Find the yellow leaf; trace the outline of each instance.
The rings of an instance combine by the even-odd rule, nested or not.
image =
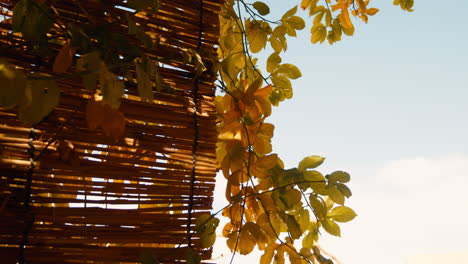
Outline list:
[[[274,253],[276,249],[277,249],[279,245],[277,243],[273,243],[269,245],[268,245],[264,251],[264,253],[261,257],[260,260],[260,264],[270,264],[273,258]]]
[[[329,219],[324,219],[326,220],[322,221],[322,226],[324,227],[325,231],[332,235],[340,237],[339,236],[341,235],[340,228],[335,222]]]
[[[300,162],[298,167],[299,171],[306,171],[306,169],[311,169],[315,168],[319,166],[323,163],[325,159],[324,157],[316,156],[312,155],[305,158]]]
[[[348,222],[354,219],[357,215],[351,208],[344,206],[340,206],[333,208],[333,210],[329,212],[328,217],[335,221],[340,222]]]
[[[255,239],[255,238],[246,228],[242,228],[240,234],[238,246],[238,250],[240,254],[245,255],[251,253],[256,244]]]
[[[277,154],[270,154],[272,155],[267,155],[260,158],[255,162],[255,166],[261,168],[265,169],[269,169],[273,167],[277,164],[278,158]]]

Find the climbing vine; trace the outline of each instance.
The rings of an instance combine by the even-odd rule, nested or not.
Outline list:
[[[341,40],[343,35],[353,36],[354,30],[351,15],[367,23],[369,16],[375,15],[379,10],[369,6],[369,0],[340,0],[332,1],[304,0],[298,5],[285,12],[279,20],[273,21],[266,19],[270,11],[269,5],[259,1],[252,3],[231,0],[225,2],[220,15],[221,30],[219,42],[218,57],[219,87],[223,94],[216,98],[218,118],[218,143],[217,154],[218,166],[227,181],[225,194],[229,205],[223,209],[222,214],[231,220],[223,227],[222,233],[227,239],[227,244],[233,253],[231,263],[236,253],[249,254],[256,247],[263,252],[259,263],[284,263],[286,257],[293,263],[334,263],[317,245],[322,230],[334,236],[340,236],[341,230],[339,224],[353,220],[357,214],[344,203],[352,194],[346,184],[350,181],[350,175],[342,171],[337,171],[324,175],[316,169],[325,161],[321,156],[309,156],[301,160],[296,168],[286,169],[278,155],[272,152],[271,139],[274,133],[274,125],[267,122],[273,106],[277,106],[283,101],[292,97],[293,93],[291,81],[302,76],[301,72],[295,65],[283,62],[282,56],[287,49],[287,37],[296,37],[296,32],[305,28],[305,22],[297,13],[299,8],[308,12],[313,25],[310,29],[312,43],[321,43],[327,40],[331,44]],[[267,46],[273,51],[267,58],[265,70],[260,68],[254,54],[266,50]],[[400,5],[404,10],[411,11],[413,1],[395,1],[394,5]]]
[[[313,44],[328,41],[330,45],[341,40],[343,35],[352,36],[354,32],[353,16],[366,22],[380,10],[369,6],[370,0],[302,0],[300,4],[288,10],[277,20],[266,19],[271,9],[264,2],[249,3],[243,0],[225,0],[219,13],[220,27],[218,57],[208,70],[197,50],[181,50],[177,55],[200,74],[210,71],[218,75],[219,95],[216,100],[218,139],[217,146],[217,166],[227,181],[225,194],[228,205],[222,210],[222,215],[230,219],[221,231],[233,253],[248,254],[256,247],[263,252],[259,263],[284,263],[286,257],[293,263],[333,263],[317,244],[322,230],[334,236],[340,236],[340,223],[351,221],[357,214],[344,203],[352,194],[346,184],[350,181],[350,175],[342,170],[324,174],[316,169],[326,160],[319,156],[308,156],[301,160],[295,168],[286,169],[278,154],[273,153],[271,142],[274,132],[274,125],[267,122],[273,108],[293,96],[292,81],[302,76],[300,69],[293,64],[284,62],[283,56],[288,47],[287,39],[306,27],[306,22],[297,12],[305,12],[312,22],[310,40]],[[40,75],[13,67],[4,61],[0,61],[0,106],[17,107],[19,119],[26,123],[33,124],[40,122],[58,105],[60,93],[55,80],[76,77],[82,78],[82,85],[92,93],[86,108],[88,126],[92,129],[100,129],[108,136],[119,140],[125,134],[125,119],[118,109],[125,88],[124,81],[135,83],[142,101],[153,102],[153,90],[171,90],[171,85],[164,82],[159,73],[159,62],[147,56],[143,50],[134,46],[124,35],[107,30],[109,25],[96,25],[93,16],[105,14],[92,14],[82,9],[90,24],[64,24],[53,19],[53,1],[37,0],[19,0],[13,9],[12,30],[24,39],[27,46],[38,56],[47,56],[49,44],[60,44],[61,48],[51,65],[51,75]],[[109,17],[109,24],[114,20],[128,24],[128,35],[148,49],[157,48],[160,43],[138,25],[138,14],[143,11],[158,12],[159,0],[129,0],[127,5],[136,12],[125,17]],[[199,217],[195,223],[203,247],[209,248],[214,244],[219,221],[216,216],[207,214]],[[273,52],[267,56],[265,69],[258,66],[258,59],[253,55],[268,50]],[[395,0],[394,4],[407,11],[412,11],[413,0]],[[192,253],[188,263],[199,263],[199,258]],[[129,74],[130,69],[135,69],[136,76]],[[48,34],[53,27],[55,34]]]

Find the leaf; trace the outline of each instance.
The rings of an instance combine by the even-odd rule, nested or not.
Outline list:
[[[350,189],[344,184],[340,183],[336,183],[335,185],[338,189],[344,196],[348,198],[352,196],[352,193]]]
[[[286,12],[284,14],[281,19],[282,20],[284,20],[294,15],[297,11],[297,6],[295,6]]]
[[[138,92],[142,101],[147,102],[152,102],[153,100],[153,89],[151,80],[149,75],[145,70],[142,64],[137,62],[136,65],[137,82],[137,86]]]
[[[297,30],[301,30],[305,27],[305,23],[303,19],[301,17],[295,16],[291,16],[287,21],[287,23],[293,27],[293,28]]]
[[[311,232],[310,232],[303,238],[302,243],[303,248],[309,248],[309,249],[313,247],[314,243],[314,234]]]
[[[311,42],[314,44],[318,42],[322,43],[326,38],[327,34],[327,31],[324,25],[320,23],[315,25],[311,28],[312,37],[311,35]]]
[[[327,211],[326,206],[321,199],[319,199],[316,195],[312,194],[309,197],[309,202],[313,210],[316,217],[320,219],[324,219],[326,217]]]
[[[86,108],[86,120],[88,128],[92,130],[94,130],[100,127],[101,127],[102,123],[104,119],[104,107],[102,103],[103,102],[99,102],[95,101],[94,97],[88,101]]]
[[[155,254],[149,251],[146,251],[140,255],[140,260],[139,258],[140,263],[145,264],[158,264],[160,263],[158,259],[155,255]]]
[[[20,32],[23,26],[27,13],[30,3],[28,0],[19,0],[14,7],[13,11],[12,22],[12,28],[14,32]]]
[[[357,215],[351,208],[344,206],[339,206],[334,208],[329,212],[328,217],[333,220],[337,222],[348,222],[354,219]]]
[[[301,1],[300,5],[301,9],[305,10],[310,5],[312,0],[301,0]]]
[[[279,57],[279,52],[274,52],[268,57],[267,61],[267,65],[266,67],[267,71],[271,73],[272,72],[278,67],[279,63],[281,63],[282,60],[280,56]]]
[[[25,92],[27,100],[20,106],[19,111],[19,119],[23,122],[29,124],[36,124],[49,114],[58,104],[60,95],[60,91],[55,81],[51,80],[35,80],[28,82]]]
[[[189,247],[186,252],[186,263],[189,264],[200,264],[201,262],[201,256],[198,255],[193,249]]]
[[[110,137],[116,140],[118,140],[124,137],[125,132],[125,128],[126,122],[124,117],[122,113],[117,109],[115,109],[106,104],[104,104],[104,118],[101,125],[103,131],[105,135]]]
[[[101,66],[102,62],[100,58],[99,52],[92,52],[81,56],[77,61],[77,71],[90,71],[90,73],[84,74],[81,75],[84,88],[90,91],[95,91],[98,77],[97,73]]]
[[[301,194],[298,190],[294,189],[289,189],[291,190],[279,192],[281,193],[279,197],[287,209],[291,209],[301,201]]]
[[[291,79],[296,79],[302,76],[301,72],[300,71],[295,65],[285,63],[287,64],[281,64],[277,69],[275,72],[284,74],[286,76]]]
[[[70,42],[66,42],[62,47],[55,59],[53,64],[52,71],[57,74],[61,74],[65,72],[70,68],[72,64],[72,60],[75,53],[75,48],[71,46]]]
[[[371,15],[375,15],[378,11],[379,13],[379,9],[375,8],[368,8],[370,9],[366,9],[366,12],[367,14],[373,16]]]
[[[247,39],[249,43],[250,50],[254,53],[258,53],[259,52],[265,47],[268,37],[268,35],[263,28],[260,22],[258,21],[253,21],[247,20],[246,23],[246,29]]]
[[[283,220],[287,227],[287,231],[292,235],[290,236],[294,239],[296,239],[300,238],[303,232],[300,227],[299,223],[296,220],[294,216],[288,214],[282,213],[280,213],[280,216],[282,220]]]
[[[354,33],[354,26],[350,28],[348,28],[342,27],[342,30],[344,34],[348,36],[352,36]]]
[[[264,253],[261,257],[260,260],[260,264],[270,264],[273,258],[274,253],[275,251],[279,245],[276,243],[272,243],[265,248]]]
[[[270,9],[268,5],[262,2],[258,1],[257,1],[253,3],[253,6],[261,16],[266,15],[270,13]]]
[[[329,219],[324,219],[326,220],[322,221],[322,225],[326,232],[327,232],[332,235],[340,237],[339,236],[341,235],[341,231],[339,226],[333,221]]]
[[[19,104],[25,95],[26,83],[26,76],[20,71],[14,69],[4,62],[0,60],[0,83],[2,86],[0,89],[0,106],[8,108],[14,107],[14,106]]]
[[[344,195],[340,192],[338,188],[332,185],[328,185],[326,191],[327,194],[330,198],[332,200],[336,203],[343,205],[345,201],[345,199]]]
[[[299,171],[306,171],[306,169],[312,169],[317,167],[323,163],[325,159],[325,158],[319,156],[315,156],[313,155],[305,158],[300,162],[298,167]]]
[[[104,63],[101,63],[99,74],[99,79],[101,87],[101,90],[103,98],[103,102],[115,108],[119,107],[120,103],[120,99],[124,92],[124,86],[123,82],[118,79],[114,74],[109,71]]]
[[[51,15],[50,15],[48,7],[43,3],[34,3],[30,0],[20,0],[15,6],[13,10],[12,26],[14,32],[21,32],[23,37],[27,40],[32,41],[37,41],[41,39],[50,29],[52,25]]]
[[[252,222],[248,222],[242,227],[248,230],[259,245],[269,242],[263,231],[258,224]]]
[[[201,240],[201,244],[203,248],[208,248],[212,247],[216,239],[216,229],[219,224],[219,219],[216,218],[207,213],[208,214],[203,214],[197,217],[196,222],[195,220],[196,230],[197,234],[199,235]]]
[[[240,234],[238,246],[238,250],[240,254],[244,255],[248,254],[252,251],[256,244],[255,238],[253,236],[249,231],[244,228],[242,228]]]
[[[341,171],[336,171],[327,176],[327,178],[329,181],[334,183],[339,182],[345,183],[350,181],[350,176],[347,172]]]

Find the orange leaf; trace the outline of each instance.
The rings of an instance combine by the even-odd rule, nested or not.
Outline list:
[[[255,96],[259,96],[263,98],[267,98],[270,94],[272,90],[272,85],[269,85],[265,86],[265,87],[258,90],[254,93]]]
[[[375,8],[370,8],[366,10],[366,12],[367,14],[373,16],[371,15],[375,15],[378,11],[379,13],[379,9]]]
[[[93,99],[95,98],[91,98],[88,102],[87,106],[86,107],[86,119],[88,127],[92,130],[93,130],[101,126],[104,119],[104,114],[103,116],[104,111],[104,107],[101,101],[98,102]]]
[[[71,67],[72,63],[72,59],[75,53],[76,48],[72,47],[70,43],[71,42],[67,42],[61,49],[57,55],[54,62],[52,69],[54,73],[59,74],[61,74],[65,72]]]
[[[106,104],[107,105],[104,105],[105,110],[104,113],[104,117],[105,117],[102,123],[102,127],[104,134],[113,138],[116,140],[120,139],[124,136],[125,132],[125,118],[121,112],[117,109],[112,108],[111,106]]]
[[[348,10],[346,9],[342,9],[342,11],[339,16],[340,21],[344,29],[345,28],[352,28],[353,26],[353,25],[350,19]]]

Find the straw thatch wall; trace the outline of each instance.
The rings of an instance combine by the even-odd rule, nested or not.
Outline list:
[[[126,81],[126,90],[119,109],[125,117],[126,127],[124,139],[116,140],[99,130],[90,130],[86,124],[86,106],[93,93],[82,88],[80,76],[57,80],[61,93],[59,105],[49,116],[33,127],[25,125],[18,121],[15,110],[0,108],[0,263],[137,263],[142,253],[155,255],[163,263],[184,263],[186,249],[190,245],[206,259],[210,258],[210,250],[200,248],[199,238],[194,233],[194,220],[198,215],[211,209],[215,176],[215,149],[216,139],[213,76],[207,73],[198,78],[194,74],[194,67],[184,62],[181,49],[203,50],[205,65],[210,66],[210,55],[214,56],[218,32],[219,0],[163,0],[157,14],[143,12],[137,16],[137,22],[158,43],[157,48],[144,50],[152,60],[161,62],[160,73],[165,83],[172,88],[154,91],[154,103],[140,101],[134,82]],[[0,57],[27,72],[34,71],[53,76],[51,71],[54,54],[44,58],[31,54],[18,34],[11,33],[11,10],[17,1],[0,1],[2,15],[0,25]],[[104,10],[109,14],[122,17],[130,11],[124,8],[127,1],[61,0],[52,2],[55,9],[51,16],[65,24],[74,21],[89,22],[83,11]],[[104,15],[99,23],[109,24],[109,29],[125,35],[128,26]],[[55,54],[61,49],[59,44],[49,44]],[[55,24],[49,36],[60,30]],[[112,2],[111,7],[102,2]]]

